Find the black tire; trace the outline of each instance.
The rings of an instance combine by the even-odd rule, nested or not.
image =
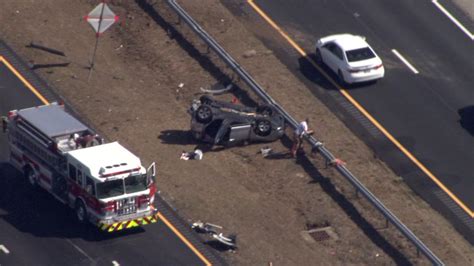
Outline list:
[[[323,62],[320,50],[317,48],[315,52],[315,60],[317,64],[322,65],[323,63]]]
[[[77,219],[79,223],[84,224],[88,221],[87,212],[87,211],[82,201],[80,200],[78,200],[75,205],[75,209],[76,219]]]
[[[213,116],[211,107],[210,107],[206,105],[201,105],[196,111],[196,120],[201,123],[207,123],[211,121]]]
[[[256,113],[266,116],[271,116],[273,115],[273,111],[272,107],[271,107],[267,105],[260,105],[262,106],[258,106],[256,111],[258,112]]]
[[[272,129],[272,126],[270,121],[265,119],[260,119],[262,120],[257,120],[255,128],[255,133],[259,136],[267,136],[271,133]]]
[[[30,166],[26,166],[24,169],[24,175],[27,181],[32,188],[36,188],[38,186],[38,182],[37,177],[35,172]]]
[[[200,97],[200,101],[202,105],[209,105],[214,101],[211,97],[207,95],[204,95]]]

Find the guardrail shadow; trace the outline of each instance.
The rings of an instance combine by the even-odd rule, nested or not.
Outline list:
[[[242,89],[236,84],[232,82],[232,78],[227,74],[223,72],[221,67],[217,66],[210,57],[211,54],[207,52],[202,52],[189,40],[184,37],[176,28],[173,24],[165,20],[165,18],[155,9],[154,5],[145,0],[134,0],[142,10],[153,19],[157,25],[167,32],[170,38],[175,40],[178,45],[206,71],[216,80],[224,84],[233,83],[234,85],[232,92],[239,100],[243,104],[249,106],[256,106],[259,104],[252,99],[248,92]],[[181,25],[177,22],[177,25]]]
[[[112,239],[126,235],[134,234],[144,232],[144,229],[139,227],[135,230],[128,230],[111,234],[99,231],[100,230],[92,225],[83,225],[78,223],[72,210],[58,201],[50,194],[40,188],[32,188],[19,172],[7,162],[0,162],[0,218],[8,223],[21,232],[30,234],[37,237],[47,238],[50,237],[71,239],[76,238],[94,242]]]
[[[373,243],[383,250],[386,254],[392,258],[397,265],[411,265],[411,263],[405,255],[399,251],[397,247],[387,241],[385,237],[381,235],[379,231],[365,218],[362,215],[346,196],[337,190],[335,186],[331,181],[331,179],[326,177],[319,171],[305,154],[297,154],[296,163],[302,166],[303,170],[313,179],[309,182],[312,184],[319,184],[325,193],[330,196],[333,201],[336,202],[341,209],[361,230]],[[293,143],[287,132],[280,140],[283,146],[289,150]],[[288,159],[288,155],[292,158],[290,154],[282,153],[278,153],[276,158],[271,157],[266,157],[266,159]]]
[[[412,264],[408,258],[395,246],[391,243],[365,218],[361,214],[350,200],[343,194],[337,190],[335,186],[331,181],[331,179],[324,176],[313,164],[306,155],[298,155],[297,159],[297,163],[301,165],[307,174],[313,179],[310,183],[315,184],[319,184],[325,193],[331,197],[333,201],[337,203],[340,208],[361,230],[373,243],[381,249],[389,256],[390,256],[397,265],[410,265]]]
[[[315,62],[315,54],[309,54],[306,56],[302,56],[298,58],[299,68],[300,71],[306,79],[314,83],[327,90],[338,90],[339,88],[335,87],[311,62]],[[340,86],[341,86],[345,89],[351,90],[356,89],[366,88],[375,84],[376,84],[376,81],[363,82],[354,84],[341,84],[336,74],[324,64],[317,65],[333,80]]]

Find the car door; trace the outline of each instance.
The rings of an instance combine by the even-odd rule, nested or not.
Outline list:
[[[344,53],[342,49],[336,44],[335,44],[332,51],[333,57],[333,70],[336,74],[337,73],[339,69],[345,69],[347,68],[345,62]]]
[[[332,42],[329,42],[323,46],[323,48],[321,52],[322,54],[323,61],[331,70],[336,71],[335,69],[337,69],[337,62],[335,52],[336,48],[336,44]]]

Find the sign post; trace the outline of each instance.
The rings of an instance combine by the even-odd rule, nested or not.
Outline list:
[[[115,15],[106,3],[102,2],[91,11],[85,18],[85,19],[92,27],[96,33],[96,40],[93,52],[91,61],[90,61],[88,81],[90,80],[94,66],[95,57],[97,50],[99,42],[99,36],[103,33],[109,28],[116,22],[118,21],[118,16]]]

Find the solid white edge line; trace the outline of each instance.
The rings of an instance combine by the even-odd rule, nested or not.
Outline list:
[[[2,250],[5,254],[9,254],[10,252],[4,245],[0,245],[0,250]]]
[[[414,72],[414,74],[418,74],[420,72],[410,64],[397,50],[393,49],[391,50],[404,64]]]
[[[113,266],[120,266],[120,265],[117,261],[113,260],[115,261],[112,261]]]
[[[67,239],[67,243],[68,242],[77,250],[91,261],[94,262],[94,259],[91,257],[83,250],[78,246],[71,241],[72,240]]]
[[[436,0],[432,0],[432,3],[441,11],[455,24],[472,40],[474,40],[474,34],[473,34],[467,29],[453,16]]]

